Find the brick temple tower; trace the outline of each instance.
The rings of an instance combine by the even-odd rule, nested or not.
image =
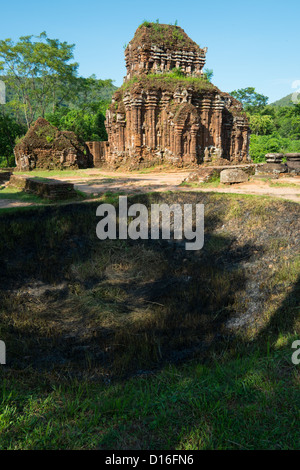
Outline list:
[[[250,132],[248,122],[241,103],[227,93],[223,93],[207,80],[203,70],[207,48],[202,49],[193,41],[186,34],[180,27],[146,22],[137,29],[134,37],[126,47],[125,58],[127,73],[123,84],[115,93],[106,116],[106,126],[108,134],[108,143],[101,143],[99,160],[115,167],[125,165],[132,168],[162,163],[171,163],[177,166],[206,164],[224,165],[249,162],[248,152]]]

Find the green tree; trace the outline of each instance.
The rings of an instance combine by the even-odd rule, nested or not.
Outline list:
[[[85,141],[102,141],[107,140],[107,133],[105,127],[105,112],[108,106],[108,102],[101,101],[92,103],[84,109],[75,109],[61,108],[54,113],[48,114],[46,115],[46,119],[52,124],[61,130],[73,131],[78,136]]]
[[[207,81],[211,82],[212,78],[214,74],[212,69],[206,69],[208,68],[204,69],[204,75]]]
[[[70,45],[65,42],[61,42],[57,39],[50,39],[45,32],[36,37],[32,36],[22,36],[15,45],[11,39],[0,40],[0,69],[4,76],[3,80],[15,93],[15,98],[10,104],[14,109],[23,111],[27,128],[39,116],[44,117],[47,109],[50,105],[54,111],[58,105],[66,99],[74,89],[74,81],[76,76],[78,65],[76,62],[70,63],[73,58],[73,53],[74,45]]]
[[[273,118],[269,115],[255,114],[249,114],[248,118],[249,118],[250,127],[252,132],[253,133],[257,135],[267,135],[272,134],[276,130]]]
[[[300,152],[300,140],[292,140],[288,138],[283,138],[277,133],[270,135],[252,135],[250,142],[250,155],[253,161],[256,163],[265,161],[265,155],[268,153],[279,153]]]
[[[293,140],[299,140],[300,138],[300,116],[286,116],[288,117],[284,117],[280,122],[280,124],[279,131],[281,136],[289,138]]]
[[[92,106],[97,107],[101,106],[106,100],[110,100],[113,93],[116,88],[113,84],[111,79],[103,80],[96,79],[95,74],[87,78],[77,77],[75,87],[76,95],[72,103],[68,103],[70,108],[84,109],[88,110]]]
[[[256,109],[261,108],[267,105],[268,103],[269,98],[261,94],[257,93],[253,87],[248,87],[248,88],[236,90],[231,92],[230,94],[241,102],[244,106],[246,110]]]
[[[13,151],[15,144],[15,139],[25,134],[26,128],[18,123],[13,117],[6,115],[2,110],[0,113],[0,163],[3,164],[3,156],[4,158],[5,166],[12,166],[14,161],[13,156]]]
[[[274,121],[278,130],[278,132],[281,136],[285,138],[289,138],[293,140],[300,140],[300,105],[295,105],[291,107],[281,107],[275,108],[276,110]]]

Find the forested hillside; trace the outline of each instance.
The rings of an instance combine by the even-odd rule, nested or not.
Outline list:
[[[293,94],[290,94],[286,96],[270,104],[272,105],[270,106],[287,107],[293,107],[294,103],[293,104],[292,98]]]

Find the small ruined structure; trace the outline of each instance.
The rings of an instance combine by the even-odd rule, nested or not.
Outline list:
[[[92,160],[89,150],[86,144],[79,139],[73,132],[61,131],[42,118],[39,118],[30,128],[26,134],[15,147],[14,151],[17,168],[20,171],[26,171],[36,169],[71,169],[86,168],[91,166]]]
[[[35,194],[42,198],[45,198],[51,200],[57,200],[75,198],[77,194],[72,183],[68,183],[59,181],[52,179],[47,179],[47,181],[43,181],[36,179],[31,178],[23,175],[12,175],[9,181],[9,185],[20,189],[27,192]]]
[[[222,92],[207,80],[203,71],[207,49],[202,49],[186,35],[180,27],[153,23],[145,23],[137,29],[134,37],[125,50],[125,57],[127,72],[123,85],[115,93],[106,115],[106,127],[108,135],[108,142],[102,143],[94,151],[90,143],[91,152],[97,152],[97,166],[105,163],[113,167],[124,165],[131,168],[163,163],[169,163],[179,166],[196,166],[200,164],[221,165],[249,163],[248,149],[250,132],[248,122],[241,103],[228,94]]]
[[[104,156],[108,153],[107,150],[109,146],[108,142],[106,141],[87,141],[86,144],[92,157],[93,162],[93,166],[97,168],[101,167],[105,162]]]
[[[279,153],[270,153],[265,155],[266,163],[256,167],[256,175],[261,177],[265,176],[269,176],[278,178],[280,174],[289,173],[291,176],[300,174],[300,153],[289,153],[285,154]],[[283,163],[284,156],[286,159],[286,163]]]
[[[267,176],[271,177],[278,178],[280,174],[285,173],[286,173],[288,169],[286,165],[282,163],[282,162],[284,155],[280,153],[270,153],[265,155],[266,163],[257,167],[256,171],[256,175],[259,176]]]

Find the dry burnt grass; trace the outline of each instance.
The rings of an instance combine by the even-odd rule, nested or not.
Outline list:
[[[45,370],[82,377],[122,377],[160,367],[167,362],[180,362],[194,356],[204,361],[217,351],[226,350],[235,354],[241,344],[277,344],[282,335],[299,334],[300,258],[299,254],[300,226],[298,204],[266,198],[192,193],[149,194],[129,197],[128,203],[140,202],[148,206],[152,203],[203,203],[205,207],[205,245],[201,251],[186,251],[183,243],[162,241],[100,240],[96,239],[96,208],[99,202],[8,211],[1,214],[1,269],[0,338],[6,342],[8,353],[8,368],[21,370],[30,366],[39,371]],[[104,196],[104,201],[117,204],[118,197]]]

